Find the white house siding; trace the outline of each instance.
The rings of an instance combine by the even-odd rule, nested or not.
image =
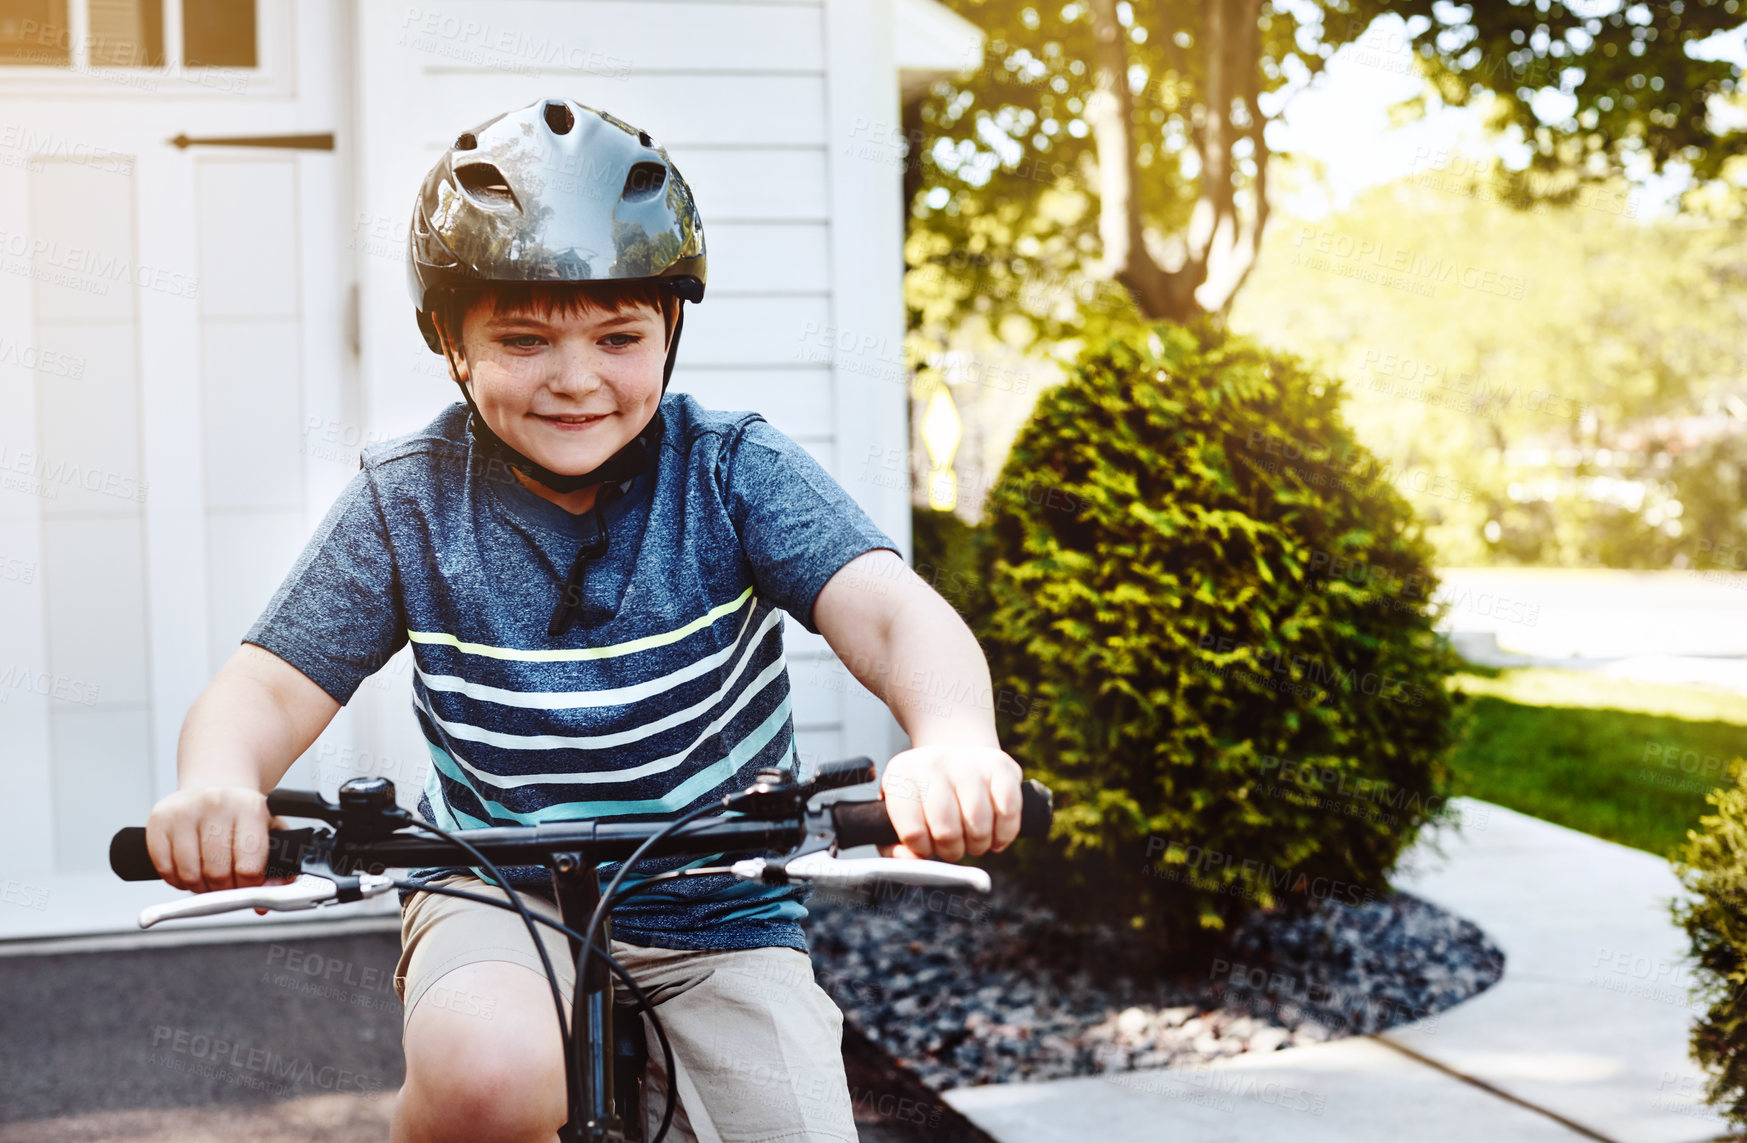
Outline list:
[[[170,146],[172,136],[274,135],[326,131],[339,118],[344,76],[336,71],[334,45],[350,34],[335,2],[259,0],[259,66],[249,72],[181,74],[173,42],[171,69],[89,69],[76,51],[70,66],[0,67],[0,267],[0,568],[0,769],[9,795],[7,828],[0,832],[0,939],[130,928],[140,906],[165,898],[163,885],[122,885],[107,870],[107,840],[118,826],[141,823],[154,800],[174,787],[176,742],[185,711],[231,651],[347,473],[305,461],[302,432],[305,409],[332,404],[351,368],[340,331],[349,270],[340,259],[347,163],[344,152]],[[73,40],[84,26],[84,3],[72,4]],[[350,734],[349,714],[330,733]],[[307,763],[289,781],[310,780]]]

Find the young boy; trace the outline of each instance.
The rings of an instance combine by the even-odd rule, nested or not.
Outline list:
[[[701,226],[688,187],[649,136],[603,113],[556,98],[504,114],[462,135],[426,178],[414,213],[408,258],[421,331],[446,358],[463,397],[419,432],[373,447],[238,651],[190,710],[180,739],[180,789],[155,806],[147,827],[152,860],[169,883],[196,891],[261,883],[269,791],[370,674],[410,640],[414,655],[413,704],[433,760],[419,812],[447,830],[571,819],[667,820],[743,786],[761,766],[797,764],[779,609],[814,631],[885,701],[913,740],[881,777],[901,855],[953,859],[1004,848],[1018,834],[1020,769],[997,745],[990,709],[920,695],[988,693],[989,672],[973,637],[951,608],[902,564],[893,544],[809,455],[755,414],[714,413],[667,389],[681,326],[681,300],[701,301],[706,270]],[[803,891],[712,875],[681,879],[614,909],[612,949],[654,1000],[677,1057],[672,1077],[652,1052],[644,1112],[652,1132],[669,1083],[679,1094],[671,1140],[856,1140],[840,1053],[841,1013],[814,981],[801,927]],[[395,1109],[394,1141],[550,1141],[565,1118],[562,1054],[547,985],[531,940],[515,914],[451,897],[415,892],[404,903],[398,984],[405,1006],[406,1080]],[[545,868],[503,870],[534,908],[556,917]],[[460,865],[419,876],[503,897]],[[541,929],[569,1000],[572,965],[563,938]],[[682,859],[641,863],[634,876],[688,863]],[[888,686],[923,676],[952,686]]]

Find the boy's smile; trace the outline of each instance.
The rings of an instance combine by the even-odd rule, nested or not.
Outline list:
[[[618,313],[591,306],[563,310],[507,309],[494,313],[491,298],[482,296],[466,312],[460,333],[474,400],[489,425],[507,444],[555,472],[574,475],[595,469],[635,438],[647,426],[661,399],[666,350],[663,317],[655,308],[635,303]],[[578,514],[592,507],[597,485],[561,495],[517,472],[531,491]]]
[[[543,414],[534,414],[550,422],[556,427],[566,430],[578,430],[599,423],[606,414],[573,417],[569,416],[551,416]]]

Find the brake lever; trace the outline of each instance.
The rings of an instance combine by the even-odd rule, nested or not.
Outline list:
[[[212,891],[181,900],[149,907],[141,911],[138,922],[141,929],[147,929],[161,921],[215,914],[245,908],[261,908],[276,911],[298,911],[336,902],[341,899],[341,886],[333,878],[305,872],[286,885],[271,885]],[[356,875],[357,895],[348,899],[376,896],[393,888],[395,879],[384,875],[363,873]]]
[[[911,885],[969,889],[981,893],[991,892],[992,884],[989,872],[980,868],[924,859],[880,857],[842,860],[824,849],[815,849],[786,859],[772,860],[761,857],[737,861],[729,868],[738,878],[770,884],[780,884],[792,879],[803,880],[825,887],[853,887],[873,881],[893,881]]]

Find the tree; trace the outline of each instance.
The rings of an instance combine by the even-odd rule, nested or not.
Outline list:
[[[1743,0],[1671,0],[1653,7],[1616,0],[1489,0],[1460,5],[1443,0],[1073,0],[1057,6],[1017,0],[944,0],[987,32],[985,65],[968,78],[942,83],[907,111],[907,135],[916,146],[906,184],[913,217],[907,252],[913,325],[947,327],[980,310],[995,327],[1016,318],[1032,336],[1076,336],[1087,318],[1133,307],[1141,317],[1185,321],[1205,311],[1224,317],[1254,264],[1268,218],[1269,122],[1282,112],[1277,96],[1319,74],[1338,48],[1359,42],[1382,15],[1398,16],[1428,87],[1417,109],[1489,98],[1492,125],[1519,128],[1533,155],[1525,171],[1496,171],[1510,202],[1569,201],[1594,183],[1685,162],[1700,181],[1714,179],[1733,149],[1710,115],[1711,101],[1736,91],[1732,66],[1689,55],[1691,45],[1742,23]],[[1537,114],[1536,92],[1560,91],[1564,106],[1550,113],[1544,97]]]
[[[1446,565],[1490,563],[1575,567],[1747,567],[1747,479],[1727,478],[1747,470],[1747,393],[1741,348],[1746,342],[1747,230],[1693,214],[1641,222],[1629,217],[1623,182],[1584,205],[1512,209],[1496,187],[1464,173],[1424,172],[1364,192],[1344,211],[1311,221],[1277,214],[1276,230],[1228,321],[1231,329],[1300,356],[1346,383],[1346,413],[1358,437],[1391,469]]]

